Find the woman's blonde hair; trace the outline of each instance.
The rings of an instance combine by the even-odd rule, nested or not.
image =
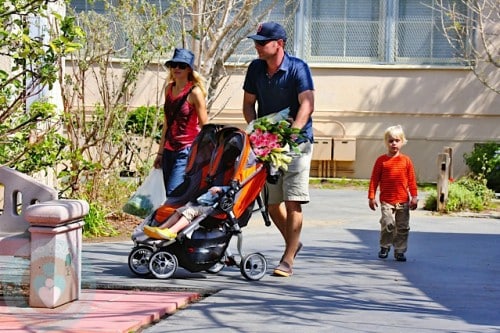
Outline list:
[[[405,136],[404,131],[401,125],[397,125],[387,128],[384,134],[384,142],[388,142],[389,137],[398,138],[403,142],[403,145],[407,143],[407,140]]]
[[[192,69],[191,70],[188,75],[188,80],[194,83],[195,86],[199,87],[205,97],[207,96],[207,91],[205,87],[205,79],[196,71]],[[175,82],[174,77],[172,74],[173,68],[171,68],[169,74],[169,83],[171,83]]]

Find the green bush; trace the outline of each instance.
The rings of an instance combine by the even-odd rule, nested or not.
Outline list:
[[[105,236],[106,237],[115,236],[117,233],[111,225],[107,222],[106,217],[105,209],[97,203],[90,203],[89,213],[84,219],[83,234],[84,238],[99,237]]]
[[[126,132],[147,137],[153,137],[157,141],[159,141],[161,134],[161,126],[163,123],[163,114],[161,113],[161,109],[151,106],[149,107],[143,106],[137,108],[133,111],[129,113],[125,126]]]
[[[497,192],[500,192],[500,143],[492,142],[488,142],[486,143],[476,144],[473,151],[470,154],[464,153],[464,161],[474,175],[480,179],[484,178],[487,182],[487,187]]]
[[[123,216],[122,207],[124,203],[135,190],[137,187],[137,182],[123,180],[115,173],[110,173],[106,175],[102,174],[97,179],[93,178],[91,182],[81,184],[81,189],[85,194],[81,197],[90,203],[90,209],[89,214],[84,218],[85,224],[82,231],[85,238],[102,237],[117,236],[119,232],[115,230],[114,222],[116,219],[120,220]],[[100,189],[96,199],[92,201],[89,201],[90,193],[95,187]]]
[[[475,211],[477,212],[481,211],[490,206],[494,197],[494,192],[486,187],[485,180],[476,179],[468,177],[463,177],[449,185],[448,190],[448,199],[445,206],[445,212]],[[437,210],[437,190],[427,196],[424,205],[424,209],[433,211]]]

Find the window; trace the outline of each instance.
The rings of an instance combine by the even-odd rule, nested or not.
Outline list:
[[[288,35],[286,50],[311,63],[401,64],[410,64],[414,65],[427,64],[435,65],[464,63],[457,57],[454,49],[443,34],[440,13],[436,8],[436,0],[294,0],[281,0],[265,19],[281,23],[286,28]],[[255,58],[255,52],[252,42],[242,36],[242,40],[229,61],[245,62]],[[71,5],[77,12],[82,11],[94,10],[99,13],[105,13],[103,0],[72,0]],[[150,0],[164,10],[168,8],[173,0]],[[463,6],[457,9],[463,13],[468,12],[462,2],[455,0],[444,0],[445,4],[452,3]],[[266,8],[272,0],[261,0],[257,6],[255,18],[260,9]],[[172,16],[171,28],[173,32],[181,30]],[[111,26],[119,37],[123,34],[121,27]],[[125,37],[117,46],[126,46]]]
[[[443,63],[458,62],[458,59],[454,59],[455,55],[453,50],[443,33],[440,13],[433,8],[435,1],[429,0],[412,1],[399,1],[398,14],[396,20],[396,46],[394,50],[394,61],[400,63],[423,63],[438,64]],[[467,10],[464,8],[458,8],[462,11]]]
[[[440,12],[436,9],[436,0],[297,0],[295,6],[289,6],[288,10],[282,5],[277,5],[270,15],[269,19],[282,23],[288,32],[287,50],[311,63],[401,64],[433,64],[437,65],[462,63],[462,59],[456,58],[453,48],[443,34]],[[238,56],[246,59],[255,53],[249,51],[249,42],[243,40],[232,59]],[[460,1],[444,0],[459,5]],[[457,10],[467,12],[463,6]],[[295,12],[290,16],[290,8]]]
[[[139,6],[134,17],[123,17],[117,9],[109,9],[106,5],[111,4],[117,8],[121,5],[128,4],[119,0],[71,0],[69,6],[76,13],[77,21],[86,31],[89,37],[96,39],[98,46],[105,45],[104,47],[112,47],[114,51],[113,57],[118,58],[130,58],[134,48],[134,43],[137,39],[136,36],[141,34],[141,30],[143,26],[141,22],[145,24],[148,22],[148,16],[153,12],[152,7],[157,12],[163,12],[170,8],[173,0],[148,0],[146,9]],[[157,29],[158,40],[153,41],[161,44],[163,33],[161,29]],[[172,28],[179,30],[179,25],[174,19],[169,23]],[[153,49],[155,44],[150,40],[151,43],[142,47]],[[107,27],[107,33],[102,33],[101,27]],[[93,44],[91,40],[88,44]],[[81,15],[83,13],[88,15]]]
[[[335,63],[368,63],[391,64],[455,64],[459,62],[447,40],[442,32],[440,12],[435,9],[435,0],[381,0],[377,1],[367,0],[333,0],[327,1],[314,0],[303,2],[305,6],[306,22],[303,33],[305,35],[302,56],[310,62]]]
[[[306,43],[310,43],[310,47],[305,47],[304,57],[310,58],[310,61],[329,62],[370,62],[377,61],[380,53],[378,49],[379,45],[379,36],[381,28],[380,11],[379,1],[351,0],[337,0],[329,2],[314,0],[310,2],[311,7],[305,11],[310,13],[308,20],[310,24],[306,27],[305,36]]]

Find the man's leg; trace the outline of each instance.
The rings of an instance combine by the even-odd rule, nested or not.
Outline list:
[[[287,262],[293,266],[294,261],[296,252],[299,246],[300,236],[302,227],[303,217],[302,210],[300,202],[292,201],[286,201],[285,204],[287,212],[286,227],[286,235],[285,237],[286,247],[283,260]]]
[[[285,251],[282,260],[287,262],[292,266],[294,262],[294,258],[299,245],[300,237],[302,226],[303,217],[301,203],[294,201],[286,201],[284,205],[270,205],[268,210],[273,221],[284,238],[285,244]]]
[[[280,232],[284,240],[286,237],[286,212],[284,204],[269,204],[268,207],[269,214],[273,222],[276,226]]]

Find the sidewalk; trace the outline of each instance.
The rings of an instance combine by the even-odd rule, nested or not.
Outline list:
[[[185,306],[190,302],[197,300],[199,294],[191,292],[148,292],[133,290],[83,290],[79,300],[54,309],[38,309],[30,308],[23,304],[12,304],[13,300],[0,300],[0,332],[72,332],[76,333],[89,332],[134,332],[142,327],[160,319],[165,315],[174,313],[180,308]],[[114,287],[119,289],[119,284]]]
[[[173,332],[282,332],[294,330],[309,332],[500,332],[500,288],[498,279],[500,275],[500,221],[499,217],[479,218],[438,216],[422,210],[412,212],[408,262],[402,263],[394,261],[391,254],[388,260],[377,259],[379,213],[369,210],[365,192],[353,190],[312,190],[312,203],[304,207],[303,249],[298,256],[292,278],[282,278],[266,275],[259,281],[246,281],[235,267],[224,268],[219,274],[190,273],[180,268],[172,279],[165,280],[137,278],[131,273],[126,263],[132,242],[83,244],[83,270],[84,292],[81,300],[51,311],[58,312],[58,323],[48,320],[46,313],[9,304],[0,304],[0,331],[19,332],[131,332],[142,326],[145,333]],[[266,256],[270,273],[282,254],[282,241],[275,227],[266,227],[257,213],[244,231],[244,252],[261,252]],[[175,313],[152,325],[165,313]],[[5,318],[11,321],[4,326]]]

